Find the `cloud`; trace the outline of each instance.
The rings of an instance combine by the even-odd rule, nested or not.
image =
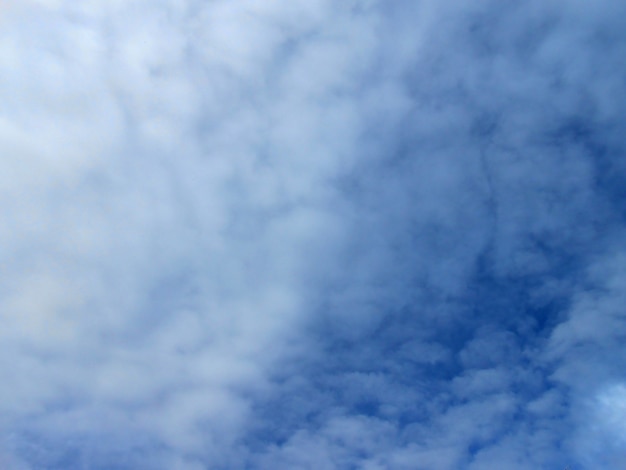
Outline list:
[[[0,212],[1,279],[0,286],[0,464],[14,469],[147,468],[400,468],[441,469],[620,468],[625,458],[621,417],[624,408],[623,285],[624,166],[621,162],[624,43],[621,6],[616,1],[501,3],[404,2],[252,1],[65,2],[12,2],[0,21]]]

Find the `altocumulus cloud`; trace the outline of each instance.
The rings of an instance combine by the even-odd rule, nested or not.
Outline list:
[[[10,469],[459,469],[621,469],[626,465],[626,152],[623,104],[626,100],[626,8],[621,1],[409,1],[251,0],[3,1],[0,16],[0,467]]]

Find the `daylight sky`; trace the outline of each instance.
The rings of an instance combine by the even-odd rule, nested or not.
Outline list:
[[[1,0],[0,5],[0,468],[8,470],[464,470],[620,470],[626,465],[626,1],[615,0]]]

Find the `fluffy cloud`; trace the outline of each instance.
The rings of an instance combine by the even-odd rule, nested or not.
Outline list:
[[[442,469],[621,468],[626,457],[624,434],[623,272],[624,180],[621,104],[625,99],[623,9],[619,2],[481,2],[465,5],[442,2],[217,1],[66,2],[56,1],[4,2],[0,24],[0,238],[2,270],[0,288],[0,465],[15,469],[98,468],[397,468]]]

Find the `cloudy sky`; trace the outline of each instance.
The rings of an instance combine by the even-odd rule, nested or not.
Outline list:
[[[585,470],[626,469],[626,3],[620,0],[467,0],[3,0],[0,4],[0,468],[10,470],[220,470],[234,469]]]

